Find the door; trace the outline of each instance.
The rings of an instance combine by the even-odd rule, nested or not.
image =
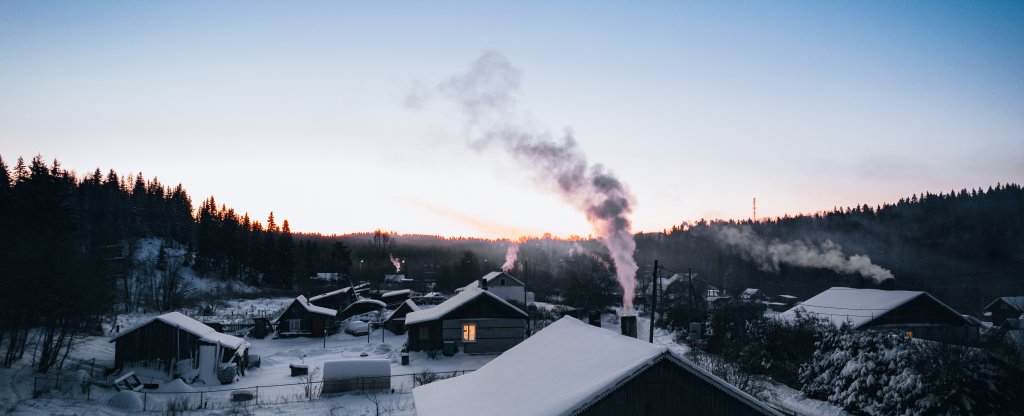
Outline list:
[[[324,335],[324,319],[312,319],[312,326],[311,333],[312,331],[312,336],[316,337],[320,337]]]
[[[208,385],[219,385],[219,381],[217,377],[217,369],[219,360],[218,353],[218,345],[202,343],[199,347],[199,365],[198,363],[199,378]]]

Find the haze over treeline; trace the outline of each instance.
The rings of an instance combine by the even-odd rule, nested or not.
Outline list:
[[[171,188],[153,179],[98,170],[78,177],[39,157],[0,169],[0,267],[4,288],[2,304],[27,306],[4,310],[4,322],[47,318],[35,311],[72,315],[96,315],[137,304],[119,280],[126,277],[133,239],[157,236],[187,253],[183,262],[201,275],[265,288],[310,291],[308,277],[318,272],[336,272],[379,285],[382,275],[396,273],[390,256],[402,260],[402,272],[414,278],[437,280],[437,290],[449,291],[501,266],[510,243],[520,244],[519,259],[513,273],[525,277],[541,300],[554,296],[573,306],[595,306],[615,302],[617,287],[607,251],[596,240],[531,237],[515,241],[395,234],[381,231],[343,235],[291,234],[287,220],[272,217],[260,220],[208,198],[196,206],[182,184]],[[998,184],[984,188],[915,195],[879,207],[859,206],[806,215],[750,221],[702,221],[674,226],[664,232],[638,234],[636,256],[640,284],[650,281],[650,266],[656,258],[666,268],[681,272],[692,270],[701,280],[734,291],[755,286],[771,294],[813,295],[830,286],[874,286],[928,291],[966,313],[976,313],[994,297],[1024,293],[1024,192],[1018,184]],[[766,242],[838,251],[843,256],[861,256],[895,278],[879,282],[853,272],[780,262],[769,264],[743,247],[722,243],[722,230],[739,230]],[[32,317],[11,315],[32,310]],[[152,306],[162,309],[181,305],[165,304]],[[41,307],[49,298],[55,308]]]

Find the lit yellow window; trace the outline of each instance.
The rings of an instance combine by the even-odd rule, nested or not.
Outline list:
[[[906,334],[907,338],[913,338],[913,331],[907,331]]]
[[[464,323],[463,326],[463,342],[476,342],[476,323]]]

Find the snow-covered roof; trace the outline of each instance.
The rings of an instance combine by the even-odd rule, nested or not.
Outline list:
[[[779,298],[782,298],[792,300],[796,300],[797,298],[796,296],[783,294],[782,295],[778,295]]]
[[[395,314],[404,307],[408,307],[410,311],[409,313],[421,310],[414,302],[410,299],[404,302],[388,314],[386,318],[382,321],[386,322],[390,321]]]
[[[407,295],[411,294],[411,290],[409,289],[404,289],[400,290],[390,291],[382,294],[381,297],[383,298],[396,296]]]
[[[466,287],[463,291],[439,304],[435,307],[410,313],[406,317],[406,325],[439,319],[448,313],[481,296],[488,296],[504,304],[525,317],[527,314],[515,306],[509,303],[500,297],[488,291],[473,287]]]
[[[349,292],[351,289],[351,287],[346,287],[344,288],[329,292],[313,296],[308,299],[311,302],[315,302],[319,300],[345,293]]]
[[[1019,311],[1024,312],[1024,296],[1007,296],[1005,297],[1001,297],[992,302],[984,308],[987,311],[996,303],[1001,300],[1005,302]]]
[[[757,294],[760,293],[760,290],[755,288],[747,288],[741,293],[741,297],[748,298]]]
[[[607,330],[588,325],[572,317],[564,317],[501,355],[474,372],[414,388],[413,395],[418,416],[455,416],[570,415],[585,409],[640,372],[662,359],[670,359],[706,381],[715,384],[724,391],[759,408],[764,408],[766,414],[777,414],[759,402],[689,362],[672,355],[666,346],[652,344]]]
[[[142,322],[120,333],[112,338],[109,342],[114,342],[120,337],[136,330],[155,321],[161,321],[171,326],[192,334],[198,337],[203,341],[214,343],[230,348],[235,349],[248,344],[244,339],[218,332],[212,328],[198,321],[178,312],[170,312]]]
[[[319,272],[314,276],[309,277],[315,280],[325,280],[329,281],[334,280],[339,280],[339,273],[333,272]]]
[[[394,274],[390,275],[386,275],[384,276],[384,280],[388,282],[399,283],[407,280],[404,274]]]
[[[849,321],[855,329],[863,326],[891,311],[921,296],[925,296],[947,309],[959,318],[964,319],[960,314],[926,292],[918,291],[867,289],[861,289],[842,287],[833,287],[780,314],[779,318],[788,319],[794,318],[797,310],[815,314],[830,320],[838,326]]]
[[[302,295],[300,295],[296,298],[295,302],[299,304],[309,312],[333,317],[336,316],[337,312],[336,310],[324,307],[314,305]]]

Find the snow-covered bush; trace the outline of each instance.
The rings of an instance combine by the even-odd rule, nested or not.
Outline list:
[[[775,390],[771,388],[771,383],[765,376],[752,374],[742,370],[722,357],[704,352],[696,349],[691,349],[686,356],[690,361],[717,376],[723,380],[756,398],[763,401],[773,401],[777,399]]]
[[[762,318],[746,323],[746,341],[742,346],[737,362],[741,369],[752,373],[768,375],[779,381],[792,386],[798,386],[800,367],[810,362],[816,347],[816,342],[835,329],[829,320],[810,314],[802,313],[798,310],[795,319],[787,320],[772,318]]]
[[[828,334],[818,343],[811,362],[803,367],[800,374],[803,390],[810,397],[827,400],[857,414],[914,415],[951,414],[1020,414],[1012,408],[1013,399],[999,385],[1011,388],[985,355],[976,349],[908,338],[902,332],[874,331],[855,331],[845,326],[839,330]]]
[[[749,340],[747,329],[748,323],[763,319],[764,304],[749,302],[731,301],[717,306],[708,317],[705,346],[708,352],[720,354],[729,359],[735,359]]]

